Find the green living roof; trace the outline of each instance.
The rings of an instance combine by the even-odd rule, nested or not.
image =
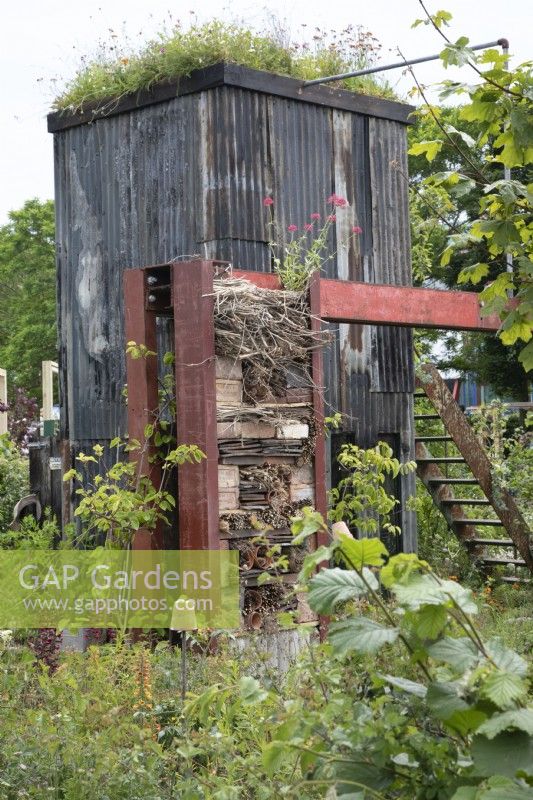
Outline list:
[[[87,106],[104,105],[130,94],[149,89],[156,83],[189,77],[193,72],[221,62],[230,63],[304,80],[352,71],[366,67],[379,48],[374,37],[360,28],[350,27],[339,33],[325,33],[316,29],[312,44],[285,44],[282,34],[258,33],[242,25],[216,21],[194,26],[185,31],[178,25],[149,42],[136,52],[125,52],[119,56],[114,47],[93,60],[85,62],[54,102],[55,111],[80,112]],[[396,99],[388,84],[366,77],[341,81],[337,86],[350,91],[391,99]]]

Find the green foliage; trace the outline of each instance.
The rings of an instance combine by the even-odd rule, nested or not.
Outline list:
[[[303,292],[307,289],[312,275],[322,270],[324,262],[329,256],[325,255],[328,243],[328,233],[332,222],[327,222],[313,239],[306,234],[292,238],[287,245],[282,248],[272,242],[270,246],[273,252],[273,259],[274,269],[280,280],[282,287],[289,291]],[[282,254],[278,254],[281,248]]]
[[[14,644],[8,633],[0,636],[0,696],[4,697],[3,722],[10,734],[0,739],[0,782],[5,799],[40,798],[43,792],[63,800],[267,800],[278,798],[365,800],[525,800],[532,795],[533,708],[528,704],[529,664],[500,637],[485,636],[475,618],[487,613],[470,590],[451,580],[442,580],[414,553],[390,557],[380,539],[356,539],[339,529],[318,555],[309,553],[301,571],[297,591],[306,593],[311,608],[330,617],[328,636],[322,644],[311,640],[287,676],[282,676],[268,655],[259,656],[253,635],[243,650],[219,631],[215,649],[210,638],[198,635],[188,653],[189,689],[185,702],[180,701],[181,655],[160,644],[153,653],[139,645],[91,648],[87,654],[63,654],[58,669],[52,674],[35,664],[31,652]],[[293,524],[295,542],[328,529],[319,513],[305,508]],[[315,565],[331,559],[338,565],[315,572]]]
[[[409,500],[410,507],[417,513],[418,553],[421,558],[430,562],[437,573],[447,576],[451,575],[472,585],[477,585],[481,582],[481,578],[472,562],[466,549],[449,528],[443,515],[437,508],[432,498],[421,481],[417,479],[415,496]]]
[[[529,379],[518,359],[521,348],[520,342],[513,345],[504,345],[498,337],[481,334],[463,334],[458,352],[454,353],[452,348],[447,354],[443,366],[472,374],[480,384],[488,386],[503,400],[511,400],[527,402],[529,395]]]
[[[285,765],[278,765],[284,780],[269,777],[262,763],[263,746],[275,724],[281,698],[264,676],[269,670],[260,656],[237,656],[220,640],[215,653],[206,641],[198,640],[188,655],[188,694],[184,705],[179,698],[181,691],[181,652],[159,644],[155,651],[118,642],[116,646],[91,647],[86,654],[62,654],[59,668],[51,674],[34,663],[32,654],[0,634],[0,694],[5,700],[2,709],[2,724],[11,734],[0,739],[0,783],[4,800],[17,800],[21,797],[42,798],[43,793],[64,800],[215,800],[229,798],[265,800],[279,796],[283,784],[289,784],[295,759],[289,756]]]
[[[63,476],[64,481],[76,480],[80,485],[75,491],[80,499],[74,514],[82,523],[82,529],[76,540],[88,545],[98,544],[103,537],[107,546],[121,548],[129,546],[136,531],[142,528],[154,532],[159,521],[169,523],[168,516],[175,507],[175,497],[167,488],[173,470],[188,463],[198,463],[206,456],[195,444],[178,444],[172,434],[167,417],[175,418],[175,384],[173,372],[169,369],[160,381],[158,409],[152,414],[152,421],[145,425],[142,443],[136,439],[126,440],[116,437],[110,442],[108,453],[101,444],[93,445],[92,454],[80,453],[77,457],[80,467],[69,470]],[[156,353],[143,344],[129,341],[126,347],[126,354],[135,360],[156,358]],[[163,362],[167,368],[173,365],[173,353],[165,353]],[[150,471],[157,476],[157,483],[149,476]]]
[[[187,31],[178,23],[141,47],[128,48],[120,45],[115,35],[111,46],[103,46],[93,62],[83,59],[81,67],[55,102],[55,108],[77,110],[87,103],[113,101],[126,94],[148,88],[158,81],[174,79],[190,75],[193,71],[224,61],[270,72],[305,79],[353,71],[366,66],[379,48],[374,37],[360,27],[349,26],[341,32],[316,30],[312,45],[292,42],[290,33],[279,26],[277,31],[255,31],[241,24],[226,23],[216,19],[204,24],[192,24]],[[393,94],[388,87],[365,78],[345,80],[341,85],[346,89],[385,96]]]
[[[493,482],[511,491],[528,522],[533,524],[533,428],[525,428],[520,425],[516,414],[510,416],[504,404],[499,401],[495,401],[481,408],[471,415],[472,423],[475,431],[488,453],[492,464]]]
[[[413,179],[410,186],[409,193],[410,221],[412,248],[411,252],[413,276],[416,283],[420,284],[434,276],[438,255],[444,248],[446,237],[446,229],[442,222],[457,209],[448,192],[441,186],[420,185]],[[414,139],[414,133],[410,133],[410,137]]]
[[[68,481],[74,479],[81,484],[75,491],[80,499],[74,514],[83,522],[83,531],[77,539],[86,543],[96,543],[100,535],[104,535],[107,546],[120,548],[129,546],[136,531],[141,528],[154,531],[160,519],[168,523],[167,515],[175,506],[175,500],[172,494],[164,488],[171,467],[188,463],[196,463],[206,456],[194,445],[181,445],[166,452],[162,455],[161,480],[159,486],[155,486],[151,479],[143,473],[143,462],[146,469],[146,450],[155,431],[144,431],[147,437],[144,450],[137,441],[125,442],[115,438],[110,445],[116,452],[116,459],[110,468],[106,469],[103,448],[100,444],[93,447],[93,455],[80,453],[76,459],[85,467],[85,474],[79,469],[72,469],[64,474],[63,480]],[[139,451],[139,460],[121,460],[121,450],[123,454]],[[96,465],[99,472],[92,478],[92,464]]]
[[[529,681],[527,663],[497,638],[484,641],[474,620],[479,610],[471,591],[455,582],[438,578],[428,565],[413,554],[393,556],[381,571],[382,580],[395,600],[387,605],[377,588],[376,575],[368,576],[376,560],[371,548],[368,556],[347,570],[324,569],[308,582],[308,602],[317,612],[333,615],[322,660],[315,657],[313,676],[323,702],[304,700],[291,704],[272,743],[265,746],[265,763],[272,775],[290,753],[298,753],[305,776],[298,786],[336,787],[334,797],[448,799],[496,797],[496,786],[503,797],[531,797],[533,737],[533,707],[528,706]],[[383,674],[367,654],[391,664],[390,649],[400,645],[406,659],[403,675]],[[331,545],[337,558],[350,565],[353,538],[343,533]],[[366,684],[355,679],[361,668],[361,659],[366,659]],[[320,530],[320,521],[315,516],[314,525]]]
[[[474,126],[475,135],[445,123],[441,109],[428,103],[421,113],[432,120],[438,128],[437,137],[414,142],[409,152],[415,157],[423,153],[429,162],[435,160],[446,142],[456,150],[455,162],[446,172],[437,172],[423,180],[426,185],[444,186],[457,197],[470,194],[476,188],[478,204],[477,213],[462,223],[457,219],[441,258],[441,266],[447,266],[456,252],[460,254],[483,247],[487,257],[463,266],[459,281],[476,284],[488,277],[489,281],[481,292],[485,314],[498,313],[504,318],[499,335],[505,346],[521,341],[522,349],[519,358],[526,371],[533,367],[533,294],[531,275],[533,270],[532,201],[531,186],[527,184],[527,170],[533,160],[533,128],[531,124],[533,75],[530,62],[510,69],[505,54],[492,48],[475,54],[469,47],[465,36],[452,43],[440,30],[451,18],[447,11],[444,18],[439,11],[426,22],[434,26],[447,41],[441,57],[444,66],[453,65],[475,70],[479,80],[475,83],[444,82],[440,98],[458,97],[467,100],[459,111],[459,123]],[[494,166],[517,169],[513,178],[494,174]],[[516,305],[508,308],[509,291],[514,293]]]
[[[26,202],[22,208],[9,214],[9,222],[0,228],[0,278],[3,300],[0,322],[0,366],[8,370],[9,385],[23,386],[30,395],[41,398],[41,360],[56,359],[56,297],[54,207],[52,201],[42,202],[34,198]]]
[[[53,549],[55,543],[62,537],[56,521],[52,516],[49,509],[45,509],[43,519],[38,523],[33,516],[24,517],[21,521],[19,529],[15,531],[9,530],[0,538],[0,549],[19,549],[42,550]]]
[[[28,493],[29,476],[27,458],[20,455],[17,449],[4,434],[0,439],[0,547],[12,519],[14,507],[21,498]]]
[[[399,533],[399,528],[390,522],[390,515],[398,501],[387,493],[385,486],[387,476],[394,478],[401,474],[412,472],[416,467],[414,462],[401,463],[394,457],[391,447],[383,442],[379,442],[376,447],[365,450],[353,444],[343,445],[338,458],[341,467],[348,473],[330,493],[331,510],[329,516],[332,521],[344,521],[350,528],[373,534],[381,529],[391,533]]]

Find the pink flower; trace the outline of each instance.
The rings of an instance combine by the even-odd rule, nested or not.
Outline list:
[[[344,207],[348,205],[347,200],[333,193],[330,197],[328,197],[326,202],[331,204],[337,207]]]
[[[330,222],[335,222],[336,220],[336,216],[334,214],[327,216],[327,221]]]
[[[290,232],[294,232],[298,230],[297,226],[293,224],[292,224],[288,226],[287,230]]]
[[[313,230],[313,226],[312,223],[308,223],[304,225],[304,228],[306,232],[311,232],[309,231]]]
[[[310,215],[310,218],[314,220],[320,220],[320,214],[315,212]]]
[[[274,203],[273,199],[270,197],[265,197],[263,200],[263,204],[265,207],[272,206]]]
[[[352,233],[357,234],[361,234],[362,232],[362,228],[358,226],[354,226],[353,228],[352,226]]]

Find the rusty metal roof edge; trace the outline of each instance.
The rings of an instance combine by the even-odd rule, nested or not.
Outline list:
[[[155,84],[150,88],[106,101],[89,104],[79,112],[57,111],[49,113],[47,117],[48,131],[54,133],[73,127],[91,123],[97,120],[139,109],[146,106],[169,101],[175,97],[190,94],[225,85],[283,97],[294,100],[408,124],[415,107],[406,104],[323,85],[305,86],[301,80],[224,62],[196,71],[189,76]]]

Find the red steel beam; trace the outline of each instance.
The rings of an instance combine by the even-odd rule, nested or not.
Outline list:
[[[128,417],[128,432],[130,440],[137,439],[141,444],[141,451],[131,451],[131,459],[138,462],[140,474],[147,475],[157,487],[161,477],[161,469],[156,465],[150,464],[149,458],[153,453],[153,448],[146,448],[144,433],[145,426],[154,422],[154,416],[159,407],[158,387],[157,358],[153,356],[137,359],[126,356],[126,364],[128,395],[127,413]],[[134,341],[138,344],[144,344],[150,351],[157,352],[156,323],[156,315],[146,309],[145,295],[146,287],[146,277],[144,269],[127,269],[124,274],[125,330],[126,341]],[[133,542],[134,549],[161,549],[163,545],[162,527],[160,523],[154,533],[144,528],[136,532]]]
[[[177,439],[180,444],[196,444],[208,457],[195,464],[186,464],[178,468],[178,498],[180,549],[219,550],[218,451],[216,416],[216,386],[213,283],[214,265],[212,261],[174,262],[171,267],[172,300],[174,313]]]
[[[321,279],[320,284],[322,319],[334,322],[357,323],[457,330],[469,330],[485,332],[497,331],[502,323],[496,315],[482,317],[479,299],[476,293],[372,284],[356,282]]]

